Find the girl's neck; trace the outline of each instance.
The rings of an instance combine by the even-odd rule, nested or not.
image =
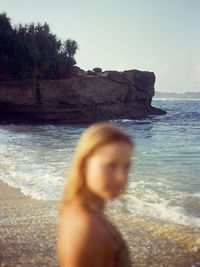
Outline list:
[[[97,211],[102,212],[104,210],[105,202],[104,200],[91,192],[92,191],[86,190],[83,195],[84,201],[85,202],[87,207],[92,211],[95,212],[99,212]]]

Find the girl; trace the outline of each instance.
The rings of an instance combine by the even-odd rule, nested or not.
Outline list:
[[[133,144],[130,138],[115,125],[106,121],[105,123],[98,123],[91,126],[84,132],[79,142],[71,169],[69,173],[68,180],[64,193],[61,205],[59,220],[57,249],[59,262],[61,267],[126,267],[131,266],[129,254],[126,244],[118,230],[113,226],[104,213],[105,201],[114,199],[121,193],[127,183],[128,173],[130,167]]]

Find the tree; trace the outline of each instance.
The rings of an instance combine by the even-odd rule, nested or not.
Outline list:
[[[8,60],[7,61],[8,68],[15,77],[19,79],[56,79],[70,77],[72,72],[72,68],[76,63],[74,58],[77,48],[77,43],[73,40],[67,40],[62,43],[60,39],[57,39],[56,35],[52,33],[49,26],[46,22],[43,24],[38,23],[36,26],[34,23],[24,25],[20,24],[12,28],[10,21],[6,14],[0,14],[0,28],[1,52],[0,56],[6,56]]]
[[[67,57],[74,58],[74,56],[78,47],[77,48],[77,44],[76,41],[68,39],[68,40],[64,42],[64,53],[65,53]]]
[[[1,13],[0,16],[0,57],[3,61],[8,54],[10,50],[10,44],[12,31],[12,27],[10,22],[10,18],[8,18],[6,13]]]

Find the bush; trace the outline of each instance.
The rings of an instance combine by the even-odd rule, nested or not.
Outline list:
[[[7,69],[13,74],[15,78],[22,79],[53,79],[66,78],[71,76],[73,67],[76,63],[74,56],[77,49],[77,45],[76,41],[70,39],[63,42],[56,37],[56,35],[52,34],[49,25],[45,22],[42,26],[39,22],[36,26],[35,23],[23,25],[20,24],[16,26],[12,27],[10,23],[10,20],[4,12],[0,16],[0,58],[2,63],[7,65]]]

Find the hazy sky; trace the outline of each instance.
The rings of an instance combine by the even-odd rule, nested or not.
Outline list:
[[[11,20],[12,24],[38,22],[48,22],[53,32],[59,37],[63,39],[73,39],[77,41],[79,48],[75,57],[78,66],[86,70],[96,67],[100,67],[104,70],[119,70],[136,69],[155,72],[156,78],[155,90],[163,92],[168,91],[173,91],[179,93],[189,91],[200,91],[200,0],[107,0],[59,0],[55,1],[47,0],[0,0],[0,12],[6,11]]]

